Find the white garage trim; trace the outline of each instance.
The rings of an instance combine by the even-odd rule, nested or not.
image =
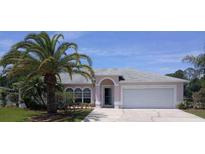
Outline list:
[[[120,98],[121,102],[120,100],[121,105],[119,106],[123,107],[123,90],[128,89],[141,89],[156,88],[160,88],[158,89],[163,88],[170,88],[168,89],[172,88],[174,90],[173,92],[174,94],[173,95],[174,99],[173,97],[174,102],[173,104],[173,108],[176,108],[177,102],[177,85],[121,85],[121,100]]]

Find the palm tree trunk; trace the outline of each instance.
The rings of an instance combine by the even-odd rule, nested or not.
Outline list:
[[[55,91],[56,79],[55,75],[51,74],[46,74],[45,77],[45,79],[44,79],[47,86],[47,112],[50,114],[57,113],[57,106],[56,102]]]

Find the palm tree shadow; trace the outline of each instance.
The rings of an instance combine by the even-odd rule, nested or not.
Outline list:
[[[106,118],[107,116],[107,115],[99,113],[92,113],[88,115],[84,120],[84,122],[90,122],[99,121],[103,118]]]

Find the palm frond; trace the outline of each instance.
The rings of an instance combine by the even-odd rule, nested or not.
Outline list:
[[[79,54],[79,58],[82,59],[84,59],[87,63],[88,61],[88,65],[91,66],[92,66],[92,59],[87,55],[83,54]]]
[[[93,83],[95,81],[92,75],[88,72],[77,69],[74,69],[73,72],[73,74],[78,74],[84,77],[88,80],[90,79],[92,82]]]
[[[12,50],[18,50],[23,49],[26,51],[22,52],[22,54],[25,53],[25,54],[30,53],[34,53],[41,59],[45,58],[47,55],[47,53],[42,51],[44,51],[44,49],[42,47],[37,44],[33,43],[35,42],[29,41],[21,41],[23,42],[16,43],[12,48]]]
[[[21,75],[26,76],[28,79],[33,78],[38,75],[43,76],[47,74],[54,74],[58,77],[60,77],[59,73],[63,72],[67,72],[72,80],[72,73],[79,73],[88,78],[93,79],[94,73],[91,67],[92,65],[92,61],[90,57],[84,54],[77,53],[78,46],[74,43],[64,42],[60,44],[57,43],[61,37],[63,40],[64,38],[62,34],[56,34],[51,39],[46,32],[42,32],[38,34],[32,33],[26,36],[24,40],[19,42],[12,46],[12,49],[4,56],[1,58],[0,65],[5,66],[5,70],[8,76],[13,77],[16,75]],[[65,53],[71,48],[75,50],[73,53]]]
[[[49,69],[48,66],[49,63],[55,63],[55,59],[51,56],[47,58],[42,61],[38,68],[38,71],[42,71],[45,70],[50,71],[46,69]]]
[[[73,48],[77,54],[77,47],[78,49],[77,45],[78,44],[65,42],[61,44],[56,51],[54,56],[56,59],[60,59],[59,58],[63,56],[61,55],[66,55],[66,51],[70,48]]]
[[[52,51],[55,51],[57,43],[58,43],[60,38],[64,39],[64,36],[61,34],[55,34],[52,39],[51,41],[52,47]]]
[[[43,48],[44,49],[46,49],[46,46],[44,41],[41,37],[40,38],[38,34],[32,33],[30,34],[28,34],[25,38],[24,40],[27,41],[31,41],[37,44]]]
[[[45,46],[48,52],[49,50],[50,52],[49,51],[50,55],[53,55],[52,47],[51,40],[49,36],[46,32],[42,32],[39,34],[37,35],[44,40]]]
[[[83,64],[79,65],[76,67],[80,70],[84,70],[82,71],[90,72],[88,73],[92,76],[94,76],[94,74],[95,74],[93,70],[90,66]]]
[[[18,61],[18,57],[19,59],[22,55],[20,51],[16,50],[12,50],[10,51],[3,56],[0,61],[0,65],[4,67],[5,67],[10,64],[14,64]]]

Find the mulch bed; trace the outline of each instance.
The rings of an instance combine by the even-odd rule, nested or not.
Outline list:
[[[69,121],[73,121],[77,115],[78,117],[79,115],[79,114],[83,115],[84,110],[89,109],[93,109],[89,107],[90,108],[77,108],[69,109],[66,111],[60,110],[62,111],[58,111],[58,113],[54,114],[42,113],[41,115],[35,116],[30,119],[30,121],[35,122],[58,122]]]

